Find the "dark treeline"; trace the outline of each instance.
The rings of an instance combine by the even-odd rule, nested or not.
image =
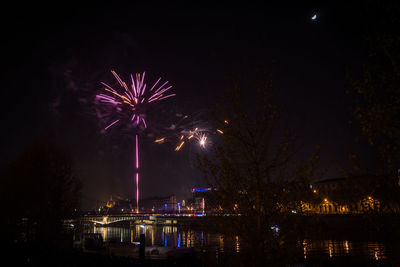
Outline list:
[[[78,215],[80,208],[80,197],[81,183],[74,173],[73,161],[64,148],[56,142],[54,138],[43,135],[14,159],[2,163],[1,173],[2,181],[1,192],[4,197],[2,211],[5,215],[1,221],[2,236],[8,246],[24,244],[38,248],[53,248],[63,244],[65,238],[63,226],[64,219],[73,219]]]

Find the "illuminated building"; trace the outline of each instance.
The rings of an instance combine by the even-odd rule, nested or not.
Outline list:
[[[381,201],[372,195],[373,194],[376,182],[379,177],[366,177],[357,176],[349,178],[347,177],[328,179],[315,182],[311,185],[312,191],[316,197],[319,197],[320,201],[319,203],[312,203],[302,202],[302,210],[307,213],[328,214],[356,214],[370,212],[386,212],[381,209]],[[390,203],[392,213],[393,212],[399,212],[400,210],[399,206],[394,203]]]
[[[111,196],[109,200],[107,201],[105,205],[101,206],[97,209],[97,212],[101,214],[120,214],[131,213],[133,210],[133,208],[131,200],[123,198],[119,196]]]
[[[210,205],[210,194],[212,190],[211,188],[193,188],[192,191],[192,207],[194,212],[198,212],[205,213],[211,209],[213,205]]]

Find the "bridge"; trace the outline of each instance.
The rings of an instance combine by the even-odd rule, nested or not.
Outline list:
[[[180,223],[190,223],[197,219],[201,216],[187,216],[165,215],[147,215],[125,214],[119,215],[86,215],[82,217],[82,221],[88,223],[93,223],[94,225],[105,226],[110,226],[119,223],[128,222],[132,224],[161,225],[177,225],[179,220]]]

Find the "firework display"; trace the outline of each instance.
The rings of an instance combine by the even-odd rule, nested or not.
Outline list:
[[[215,129],[207,124],[205,121],[198,120],[194,121],[190,121],[188,124],[190,125],[181,124],[173,125],[174,130],[175,128],[175,133],[169,136],[164,136],[160,138],[155,139],[153,143],[163,143],[169,140],[175,140],[176,143],[174,151],[180,151],[185,145],[194,141],[198,141],[197,142],[201,149],[205,149],[211,142],[209,138],[211,135],[216,134],[222,135],[223,131],[219,129]]]
[[[212,130],[211,131],[212,127],[208,125],[208,121],[203,118],[202,114],[190,115],[185,115],[178,113],[174,115],[179,119],[169,125],[165,130],[162,136],[157,137],[153,142],[159,144],[167,142],[175,144],[174,149],[176,151],[180,151],[185,145],[197,140],[201,148],[205,148],[207,143],[207,136],[211,134]]]
[[[148,128],[148,123],[146,120],[147,112],[153,104],[164,99],[175,96],[176,95],[167,92],[173,87],[168,85],[168,81],[160,83],[161,79],[160,77],[150,88],[145,82],[145,72],[142,74],[138,73],[134,76],[130,74],[130,86],[120,78],[115,71],[111,71],[111,72],[119,84],[119,88],[116,89],[105,83],[101,82],[104,87],[104,93],[98,94],[97,93],[96,98],[100,103],[106,107],[106,117],[109,117],[110,121],[102,131],[106,131],[119,124],[123,123],[127,126],[132,126],[139,130]],[[135,172],[136,194],[136,212],[139,213],[139,144],[138,131],[136,131],[135,138]]]
[[[171,116],[171,110],[157,111],[157,102],[175,96],[175,93],[168,93],[172,86],[168,85],[168,81],[162,82],[160,77],[152,86],[147,86],[145,79],[145,71],[141,74],[130,75],[130,82],[129,86],[115,71],[111,71],[118,84],[115,88],[104,82],[100,82],[103,86],[103,92],[96,95],[98,106],[101,110],[99,117],[103,118],[106,122],[103,128],[103,133],[115,128],[126,130],[135,137],[135,173],[134,178],[136,186],[136,212],[139,213],[139,135],[143,135],[152,138],[154,143],[159,144],[168,142],[174,144],[175,151],[180,151],[187,144],[197,140],[200,149],[205,149],[210,143],[210,134],[223,134],[222,130],[211,127],[204,119],[200,119],[201,115],[190,116],[177,113]],[[174,117],[174,122],[167,122],[170,117]],[[163,120],[163,124],[159,122]]]
[[[119,117],[107,125],[103,130],[107,130],[121,121],[121,118],[129,117],[132,125],[135,126],[142,126],[147,129],[146,112],[152,102],[156,102],[176,95],[167,93],[173,87],[168,85],[168,80],[160,85],[159,85],[161,78],[160,78],[152,85],[150,89],[144,81],[145,77],[145,72],[142,74],[130,75],[131,83],[129,87],[118,75],[115,71],[111,71],[120,86],[119,90],[117,90],[102,81],[101,83],[104,87],[105,94],[103,93],[96,95],[96,99],[114,109],[110,117]]]

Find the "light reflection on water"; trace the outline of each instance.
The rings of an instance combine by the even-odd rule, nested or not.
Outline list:
[[[385,259],[387,258],[388,250],[384,244],[380,242],[370,241],[365,241],[355,242],[347,240],[342,241],[328,240],[306,240],[302,240],[303,256],[305,260],[311,256],[326,256],[331,258],[335,257],[352,256],[368,258],[378,260]]]
[[[149,246],[187,247],[193,247],[196,245],[205,245],[206,243],[205,233],[201,232],[197,233],[191,230],[184,231],[180,230],[179,233],[176,226],[161,226],[145,225],[144,229],[146,240],[146,245]],[[102,234],[104,242],[109,242],[130,243],[139,242],[141,230],[140,225],[136,225],[130,228],[118,227],[95,227],[89,228],[86,232],[98,233]]]
[[[192,248],[199,248],[204,251],[215,252],[217,257],[221,253],[227,252],[229,253],[233,252],[240,253],[241,249],[241,241],[239,236],[227,237],[217,233],[208,233],[199,231],[179,229],[175,226],[163,226],[145,225],[146,246],[153,246],[183,247]],[[304,259],[315,257],[327,257],[331,258],[347,256],[354,256],[373,259],[377,260],[386,259],[389,252],[387,247],[381,242],[372,242],[367,241],[361,242],[356,242],[348,240],[339,241],[333,240],[315,240],[306,239],[299,241],[298,245]],[[139,242],[141,229],[139,224],[130,228],[118,227],[94,227],[87,229],[87,232],[101,233],[105,242],[113,242],[128,243]]]

